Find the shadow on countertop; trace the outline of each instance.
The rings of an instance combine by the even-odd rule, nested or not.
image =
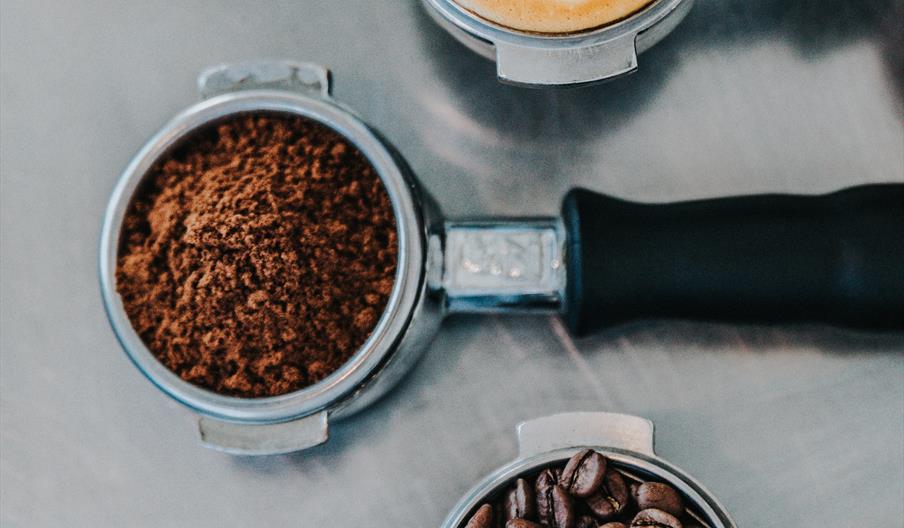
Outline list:
[[[874,353],[887,354],[904,354],[904,333],[892,331],[869,331],[834,327],[820,324],[750,324],[718,323],[688,320],[640,320],[612,327],[575,340],[576,346],[581,352],[591,352],[605,349],[619,340],[627,340],[634,343],[660,343],[666,340],[677,350],[696,348],[718,352],[733,344],[750,352],[764,354],[789,347],[820,351],[829,354],[843,356],[867,356]]]
[[[877,43],[883,51],[888,74],[895,85],[900,99],[904,98],[904,38],[899,30],[904,13],[904,3],[897,0],[770,0],[755,2],[747,0],[697,0],[690,13],[671,35],[639,57],[639,70],[633,75],[607,83],[577,88],[536,90],[500,84],[496,81],[494,64],[467,49],[430,19],[418,1],[410,6],[425,48],[443,82],[451,87],[447,92],[467,114],[487,126],[520,140],[539,138],[549,141],[593,136],[622,125],[644,109],[646,104],[664,85],[676,65],[696,50],[717,43],[724,46],[751,46],[763,40],[785,41],[806,60],[816,60],[840,47],[866,39]]]

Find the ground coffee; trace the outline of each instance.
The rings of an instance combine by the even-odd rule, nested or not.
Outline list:
[[[124,220],[117,265],[117,287],[133,326],[155,356],[182,379],[222,394],[245,397],[262,397],[286,394],[317,382],[344,364],[372,332],[391,294],[397,262],[396,227],[390,200],[383,184],[361,152],[335,131],[306,118],[277,114],[249,114],[232,117],[197,132],[157,163],[131,202]]]

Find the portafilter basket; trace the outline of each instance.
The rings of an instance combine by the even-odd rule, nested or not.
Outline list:
[[[238,454],[271,454],[305,449],[328,440],[328,422],[365,408],[396,384],[421,355],[444,315],[453,312],[516,312],[561,314],[576,334],[635,318],[678,317],[749,321],[818,321],[871,328],[902,328],[904,308],[904,185],[866,186],[817,197],[767,195],[656,205],[631,203],[578,189],[566,195],[561,217],[463,220],[444,220],[434,202],[421,189],[402,158],[383,138],[330,96],[330,74],[321,66],[285,61],[263,61],[210,68],[198,78],[202,101],[179,114],[150,139],[125,169],[113,192],[103,221],[99,271],[103,299],[112,327],[131,360],[160,390],[199,413],[199,431],[203,445]],[[307,117],[335,130],[357,146],[381,177],[393,205],[398,233],[399,259],[392,294],[371,336],[343,367],[310,387],[277,397],[241,398],[221,395],[184,381],[157,360],[134,331],[116,289],[115,272],[122,220],[133,194],[158,159],[197,130],[228,116],[251,112],[277,112]]]
[[[498,80],[506,83],[534,87],[567,86],[607,81],[634,72],[638,67],[638,55],[655,45],[673,30],[691,9],[693,0],[655,0],[637,12],[620,21],[583,31],[561,34],[534,33],[506,27],[483,18],[462,7],[454,0],[421,0],[430,16],[451,35],[472,50],[496,63]]]
[[[601,412],[574,412],[554,415],[523,422],[517,426],[518,454],[516,460],[494,471],[464,495],[443,522],[442,528],[463,528],[467,520],[481,505],[499,497],[516,478],[537,473],[549,466],[563,464],[574,454],[584,449],[593,449],[607,457],[614,468],[622,474],[628,482],[638,483],[652,481],[669,484],[684,496],[687,515],[705,528],[735,528],[736,525],[720,502],[703,486],[682,470],[657,456],[654,451],[654,424],[649,420],[629,415]]]

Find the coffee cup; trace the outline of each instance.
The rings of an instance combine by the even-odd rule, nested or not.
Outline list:
[[[498,79],[505,83],[534,87],[569,86],[606,81],[631,73],[638,68],[638,55],[655,45],[675,28],[691,8],[692,0],[507,0],[502,2],[482,0],[421,0],[426,10],[437,23],[468,48],[496,62]]]

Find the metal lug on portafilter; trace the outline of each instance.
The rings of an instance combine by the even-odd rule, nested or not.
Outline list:
[[[447,221],[443,225],[443,231],[432,235],[429,242],[430,246],[431,274],[428,278],[430,290],[444,296],[446,309],[450,312],[536,312],[557,313],[562,309],[565,289],[564,230],[559,219],[552,218],[516,220]]]

